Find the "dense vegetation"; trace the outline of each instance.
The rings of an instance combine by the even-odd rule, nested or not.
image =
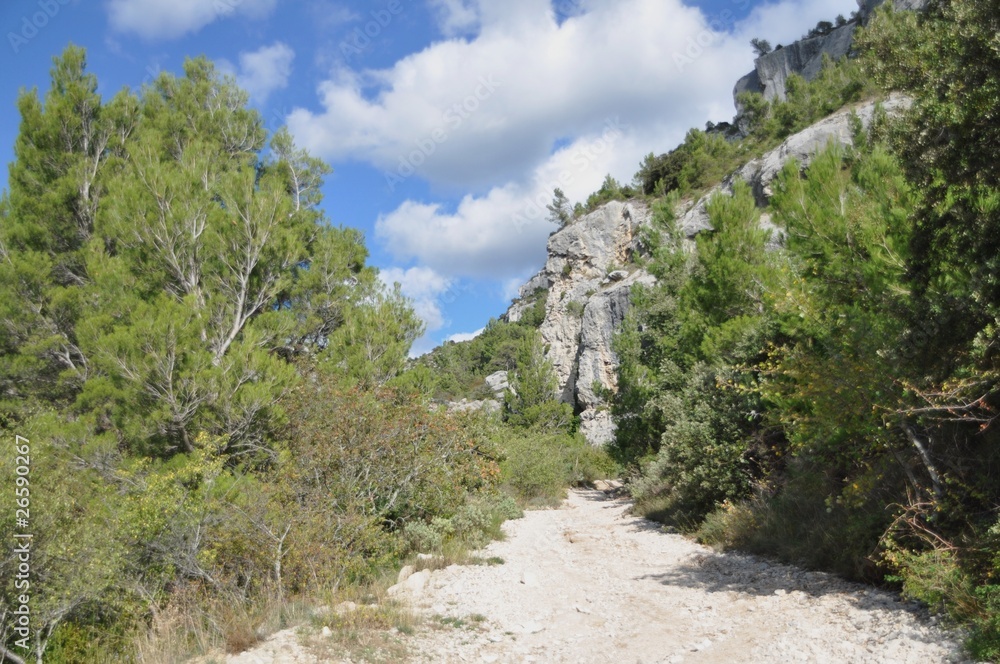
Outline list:
[[[694,130],[676,151],[645,163],[639,177],[647,193],[673,192],[657,204],[650,267],[660,279],[656,288],[636,288],[632,313],[615,345],[622,362],[613,408],[619,426],[613,454],[636,469],[631,484],[640,511],[720,546],[737,546],[871,581],[899,583],[905,592],[973,628],[970,647],[978,658],[1000,660],[1000,544],[997,412],[1000,203],[996,118],[1000,104],[1000,25],[994,8],[986,2],[941,2],[925,14],[880,12],[859,37],[860,61],[826,68],[823,77],[806,85],[794,80],[787,101],[769,105],[759,98],[742,99],[754,128],[746,142],[732,144]],[[790,162],[775,181],[768,210],[758,209],[749,188],[737,181],[732,196],[716,196],[707,208],[714,231],[698,236],[693,252],[675,234],[672,212],[681,197],[702,190],[763,144],[855,98],[875,84],[914,95],[913,107],[899,118],[878,117],[868,132],[855,122],[855,148],[828,147],[804,170]],[[782,236],[772,238],[758,220],[766,211]]]
[[[248,108],[246,95],[204,59],[186,61],[183,77],[164,73],[137,94],[127,90],[103,101],[82,49],[71,47],[53,62],[51,87],[43,99],[33,90],[19,97],[21,121],[8,190],[0,201],[0,427],[5,440],[30,440],[30,481],[19,483],[12,463],[0,463],[0,536],[7,543],[26,527],[15,522],[15,500],[30,504],[31,589],[17,584],[18,556],[9,549],[0,560],[0,615],[6,628],[22,594],[30,595],[31,633],[0,631],[0,659],[30,655],[39,662],[175,661],[217,646],[237,652],[299,615],[296,607],[359,591],[418,550],[455,556],[498,535],[501,521],[521,514],[517,502],[551,501],[598,456],[572,436],[573,416],[551,396],[551,367],[543,362],[533,327],[490,324],[468,368],[457,357],[447,366],[406,370],[406,355],[423,326],[399,290],[382,287],[357,230],[330,226],[322,211],[320,187],[330,168],[294,145],[285,129],[267,137],[259,113]],[[469,388],[468,379],[496,366],[514,370],[519,391],[500,414],[449,415],[430,401],[436,391]]]

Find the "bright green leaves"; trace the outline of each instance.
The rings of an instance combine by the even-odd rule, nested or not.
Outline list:
[[[787,264],[770,303],[787,338],[784,348],[773,356],[765,392],[777,408],[786,430],[797,447],[828,454],[849,468],[874,451],[903,442],[895,431],[885,429],[884,418],[899,408],[902,396],[899,382],[909,370],[898,361],[898,348],[905,330],[907,248],[909,240],[908,218],[917,201],[897,161],[878,147],[867,153],[850,155],[832,145],[814,159],[803,176],[794,162],[787,165],[774,185],[773,209],[775,222],[786,230]]]
[[[727,351],[763,311],[764,294],[773,282],[772,269],[774,258],[768,247],[772,231],[761,226],[760,215],[749,187],[743,181],[736,181],[731,196],[717,195],[709,203],[707,210],[710,222],[715,230],[697,237],[696,261],[690,279],[681,292],[685,320],[682,331],[686,351],[693,358],[705,359],[725,356]]]
[[[693,526],[720,501],[745,497],[765,471],[761,441],[766,437],[759,413],[763,410],[757,393],[755,368],[770,330],[765,301],[775,281],[776,254],[770,246],[772,232],[763,226],[750,187],[738,180],[731,195],[717,194],[707,207],[713,230],[697,237],[695,253],[689,255],[680,238],[671,236],[656,251],[652,269],[660,279],[658,286],[633,292],[633,309],[615,346],[620,359],[619,386],[613,406],[618,428],[614,445],[618,459],[632,463],[646,456],[643,477],[633,488],[641,511],[678,525]]]
[[[271,138],[270,147],[272,156],[270,163],[272,169],[283,179],[286,189],[291,195],[293,209],[297,212],[303,210],[315,210],[321,200],[321,188],[324,177],[332,172],[329,166],[322,161],[312,157],[304,150],[296,147],[289,131],[283,127]]]
[[[934,349],[935,354],[964,353],[974,337],[1000,314],[1000,243],[1000,210],[996,205],[1000,179],[996,147],[1000,142],[1000,127],[995,120],[1000,109],[1000,51],[996,38],[999,26],[995,3],[983,1],[941,3],[925,15],[881,10],[859,37],[867,69],[887,88],[902,89],[914,97],[914,104],[895,134],[894,145],[906,165],[908,177],[924,195],[917,211],[912,244],[914,286],[924,305],[920,316],[953,330],[954,347]],[[996,363],[986,359],[990,371],[996,370]]]
[[[917,200],[897,161],[879,147],[855,154],[833,145],[816,156],[804,174],[796,163],[789,163],[776,180],[767,224],[747,185],[736,181],[731,196],[714,196],[707,208],[713,231],[699,235],[690,260],[677,240],[658,249],[653,267],[662,280],[652,289],[639,289],[633,296],[633,311],[615,346],[621,360],[615,413],[619,428],[615,445],[624,461],[655,451],[635,489],[641,510],[678,524],[693,526],[720,501],[745,498],[758,483],[780,472],[787,451],[813,458],[824,456],[844,472],[864,474],[872,454],[906,444],[896,430],[886,430],[885,416],[901,406],[898,342],[904,334],[905,285],[909,216]]]
[[[87,247],[94,230],[96,214],[105,191],[109,165],[114,162],[135,115],[135,101],[124,93],[105,106],[96,92],[96,79],[85,71],[84,50],[72,46],[53,63],[52,88],[42,102],[35,91],[23,93],[18,102],[22,118],[10,175],[10,191],[0,223],[0,303],[0,346],[3,352],[1,378],[6,396],[23,407],[33,397],[63,402],[87,377],[87,361],[76,340],[75,327],[86,306],[83,292],[87,283]]]
[[[365,300],[352,307],[347,313],[347,321],[330,335],[328,345],[320,355],[325,367],[350,385],[368,389],[384,386],[402,371],[410,346],[423,332],[425,324],[415,315],[407,300],[401,295],[398,285],[392,289],[377,289]]]

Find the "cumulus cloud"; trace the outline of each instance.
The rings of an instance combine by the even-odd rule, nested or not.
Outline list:
[[[581,201],[600,186],[606,174],[610,173],[627,181],[653,138],[650,132],[626,128],[615,118],[610,118],[601,130],[581,137],[557,151],[532,171],[528,182],[513,182],[493,188],[483,195],[466,195],[454,210],[446,210],[441,204],[406,201],[394,211],[379,218],[375,225],[376,236],[392,254],[401,260],[416,260],[450,277],[471,277],[510,280],[513,274],[518,284],[541,265],[545,258],[547,237],[558,228],[549,221],[546,206],[551,202],[553,189],[560,187],[572,201]],[[505,287],[504,292],[507,296],[512,289]]]
[[[453,207],[430,201],[407,201],[377,221],[376,236],[400,260],[414,261],[450,278],[487,277],[506,280],[540,266],[546,235],[555,228],[545,220],[544,205],[558,185],[576,202],[597,188],[607,172],[627,184],[645,154],[674,148],[689,127],[732,117],[732,85],[738,77],[752,68],[751,36],[788,43],[816,22],[853,7],[853,0],[787,0],[758,7],[744,21],[736,22],[732,10],[709,15],[678,0],[588,0],[555,10],[550,0],[435,0],[444,33],[466,32],[466,39],[445,39],[380,70],[340,69],[318,87],[320,110],[295,109],[287,120],[299,143],[333,160],[358,159],[379,167],[390,190],[409,177],[421,178],[440,188],[470,192]]]
[[[479,336],[486,328],[482,328],[470,333],[460,333],[454,334],[448,337],[447,341],[458,342],[462,342],[471,340]]]
[[[219,19],[240,15],[256,18],[267,17],[276,6],[278,0],[107,0],[106,4],[112,29],[125,33],[133,33],[146,39],[173,39],[198,30]]]
[[[255,51],[240,53],[238,69],[225,60],[219,60],[218,65],[221,70],[235,76],[239,85],[248,92],[253,100],[260,104],[264,103],[272,92],[286,87],[292,70],[292,64],[295,54],[292,48],[279,41],[269,46],[265,46]]]

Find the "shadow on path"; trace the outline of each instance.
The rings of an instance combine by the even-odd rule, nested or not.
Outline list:
[[[859,611],[874,612],[906,613],[925,623],[929,616],[928,611],[916,602],[904,601],[898,594],[848,581],[829,573],[809,570],[769,560],[750,554],[731,552],[720,553],[704,547],[702,551],[671,564],[664,560],[666,571],[634,577],[635,581],[653,581],[666,586],[696,589],[709,593],[735,593],[751,597],[786,597],[794,593],[801,593],[806,596],[797,598],[808,602],[828,597],[839,599]],[[683,535],[665,531],[661,524],[625,512],[621,517],[632,532],[649,532],[664,537],[683,538]],[[627,499],[612,497],[596,490],[576,490],[576,494],[589,501],[604,503],[607,509],[620,509],[629,503]]]

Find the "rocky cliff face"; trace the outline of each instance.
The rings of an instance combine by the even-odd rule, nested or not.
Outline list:
[[[742,109],[738,101],[739,94],[745,92],[759,92],[767,99],[785,99],[787,78],[792,74],[797,74],[810,81],[821,71],[824,54],[835,61],[849,54],[853,45],[854,32],[859,23],[863,25],[868,21],[873,11],[886,0],[858,0],[859,8],[855,18],[847,24],[833,29],[827,34],[799,40],[791,44],[755,59],[755,69],[737,81],[733,92],[738,112],[737,122]],[[896,10],[909,10],[922,9],[929,0],[892,0]]]
[[[734,98],[739,109],[738,95],[744,92],[755,92],[762,93],[766,99],[785,99],[786,79],[793,73],[810,80],[820,73],[824,54],[835,61],[848,54],[853,43],[853,36],[856,24],[852,22],[834,29],[825,35],[800,40],[755,59],[755,70],[738,80],[734,88]]]
[[[638,229],[649,220],[650,210],[638,201],[623,202],[613,201],[592,213],[579,218],[550,236],[546,266],[520,289],[521,300],[512,305],[504,317],[517,322],[530,304],[528,300],[540,291],[547,291],[546,311],[540,332],[559,382],[560,397],[564,402],[572,404],[581,417],[581,430],[593,444],[603,444],[611,439],[614,431],[610,416],[598,393],[602,389],[615,389],[617,364],[610,342],[628,310],[630,289],[634,283],[655,283],[652,276],[634,265],[634,256],[642,251]]]
[[[539,329],[559,382],[559,397],[573,406],[581,418],[581,430],[592,444],[600,445],[613,439],[614,425],[600,392],[615,389],[618,363],[611,343],[629,308],[631,287],[637,283],[652,285],[656,279],[635,265],[635,257],[644,253],[639,230],[650,221],[651,212],[642,201],[612,202],[558,230],[548,240],[548,259],[544,268],[520,289],[520,299],[510,307],[504,318],[517,322],[538,296],[547,292],[545,316]],[[678,222],[687,239],[711,228],[705,205],[713,195],[731,195],[734,181],[738,178],[750,184],[759,206],[766,206],[771,196],[771,182],[790,159],[796,159],[804,169],[818,151],[831,142],[847,145],[852,144],[851,115],[853,111],[866,127],[874,117],[875,103],[869,103],[854,109],[841,111],[786,139],[780,146],[743,166],[700,199],[683,205],[677,212]],[[906,106],[909,100],[896,95],[882,105],[889,114]],[[780,243],[781,233],[764,214],[761,223],[774,228],[774,244]]]
[[[615,390],[618,362],[611,343],[629,308],[631,287],[635,284],[653,285],[656,279],[635,264],[634,258],[644,252],[638,232],[650,219],[650,210],[640,201],[612,202],[564,227],[549,237],[547,265],[520,289],[520,299],[511,305],[504,318],[517,322],[539,297],[546,296],[545,317],[539,329],[559,382],[559,397],[580,415],[582,432],[592,444],[602,444],[612,440],[615,428],[601,393]],[[852,144],[851,114],[855,114],[867,128],[876,112],[874,102],[835,114],[786,139],[780,146],[740,168],[698,200],[685,203],[675,212],[680,228],[688,239],[711,228],[705,204],[714,195],[731,195],[736,178],[749,183],[759,207],[767,207],[771,194],[771,182],[789,160],[794,159],[805,169],[816,154],[830,143]],[[849,53],[857,24],[866,22],[875,8],[886,0],[859,0],[857,19],[822,36],[805,39],[756,60],[756,69],[737,83],[736,92],[751,90],[764,93],[767,98],[784,97],[786,78],[794,72],[812,79],[820,70],[824,53],[836,59]],[[889,114],[908,106],[909,99],[895,95],[882,105]],[[928,0],[892,0],[898,9],[921,9]],[[781,232],[765,213],[760,223],[773,229],[774,246],[781,243]]]

